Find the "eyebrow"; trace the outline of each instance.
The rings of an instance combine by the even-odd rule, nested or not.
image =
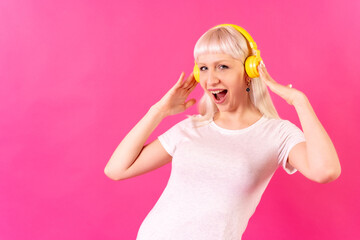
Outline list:
[[[230,60],[226,59],[222,59],[214,62],[212,63],[215,64],[222,62],[230,62]],[[196,64],[201,65],[207,65],[205,63],[201,63],[199,62]],[[234,59],[232,60],[239,61],[243,64],[240,60],[236,59]]]

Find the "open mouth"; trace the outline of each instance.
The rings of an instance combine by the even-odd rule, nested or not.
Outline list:
[[[226,93],[227,95],[228,90],[224,89],[225,90],[213,91],[211,92],[213,96],[216,101],[217,102],[221,102],[225,99]]]

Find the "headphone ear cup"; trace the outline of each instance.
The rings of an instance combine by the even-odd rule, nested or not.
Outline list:
[[[257,68],[260,63],[261,60],[263,60],[259,57],[255,56],[251,56],[247,58],[245,62],[245,70],[249,77],[252,78],[256,78],[260,76],[260,75]]]
[[[197,64],[195,62],[195,67],[194,65],[193,71],[194,77],[197,82],[200,82],[200,70]]]

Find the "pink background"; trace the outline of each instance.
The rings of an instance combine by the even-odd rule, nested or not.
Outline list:
[[[38,1],[2,0],[0,6],[0,239],[135,239],[140,224],[156,202],[166,185],[171,169],[169,164],[154,171],[125,181],[112,181],[103,174],[104,167],[120,141],[145,114],[151,105],[157,102],[176,81],[183,70],[188,76],[193,66],[193,49],[197,40],[206,30],[220,23],[232,23],[244,27],[256,40],[271,77],[283,84],[292,84],[307,95],[318,116],[334,143],[342,165],[342,176],[330,184],[318,184],[307,179],[299,173],[288,175],[281,169],[276,171],[242,239],[359,239],[360,196],[359,191],[359,125],[360,120],[359,99],[359,18],[360,2],[339,0],[271,1],[171,1]],[[182,114],[165,119],[147,140],[151,141],[174,124],[197,111],[195,106]],[[300,126],[295,109],[279,97],[271,94],[281,116]],[[189,96],[199,99],[203,90],[199,87]]]

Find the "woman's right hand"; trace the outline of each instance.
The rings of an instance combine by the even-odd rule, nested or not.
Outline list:
[[[153,107],[155,107],[159,110],[164,113],[165,116],[175,115],[184,111],[196,103],[196,99],[191,99],[185,102],[188,96],[195,88],[198,83],[195,79],[192,72],[189,76],[185,81],[183,81],[185,74],[182,72],[179,79],[173,87],[162,97],[160,101],[156,103]]]

